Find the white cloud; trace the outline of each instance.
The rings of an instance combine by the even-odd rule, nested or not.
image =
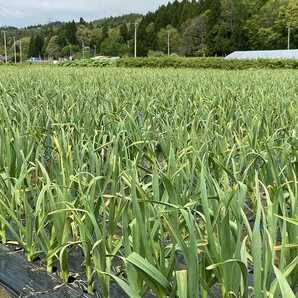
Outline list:
[[[87,20],[93,20],[108,16],[114,16],[128,13],[137,12],[143,13],[157,8],[158,6],[168,2],[168,0],[9,0],[0,0],[0,26],[6,25],[19,26],[23,26],[41,23],[46,23],[50,21],[61,20],[68,20],[77,19],[82,16]]]
[[[20,18],[24,17],[24,13],[21,10],[17,9],[11,9],[8,7],[2,6],[0,9],[0,21],[3,18]]]

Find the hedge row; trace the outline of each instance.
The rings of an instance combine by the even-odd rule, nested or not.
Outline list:
[[[75,67],[79,66],[84,67],[104,67],[114,65],[115,67],[115,61],[106,59],[97,60],[87,59],[79,59],[81,60],[66,61],[59,64],[59,66],[68,67]]]
[[[298,69],[298,60],[276,60],[278,59],[271,60],[267,59],[251,60],[226,60],[222,58],[193,58],[171,57],[153,57],[149,58],[122,58],[118,60],[94,60],[88,59],[71,61],[60,64],[62,66],[74,66],[97,67],[115,66],[120,67],[143,68],[182,68],[205,69],[220,69],[231,70],[254,69],[279,69],[283,68],[292,69]]]
[[[222,58],[180,58],[175,57],[175,58],[170,57],[168,58],[123,58],[118,61],[117,66],[126,67],[138,67],[161,68],[169,67],[178,68],[186,68],[205,69],[207,68],[216,69],[237,70],[254,68],[258,69],[265,68],[274,69],[287,68],[294,69],[298,69],[298,60],[270,60],[266,59],[252,60],[226,60]]]

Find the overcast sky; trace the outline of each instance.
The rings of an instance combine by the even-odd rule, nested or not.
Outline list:
[[[77,19],[82,16],[86,20],[91,20],[98,19],[109,16],[116,16],[134,12],[143,13],[158,8],[159,6],[168,2],[168,0],[0,0],[0,26],[16,26],[21,27],[41,23],[41,24],[50,22],[49,21]]]

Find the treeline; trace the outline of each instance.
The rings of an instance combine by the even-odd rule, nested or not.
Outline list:
[[[175,1],[159,8],[156,12],[147,14],[141,21],[139,29],[139,54],[144,56],[151,52],[161,51],[166,54],[168,43],[168,34],[170,34],[170,42],[171,52],[186,56],[223,56],[236,50],[277,49],[283,49],[287,47],[288,29],[291,28],[291,48],[298,48],[298,0],[212,0],[190,1],[184,0],[182,1]]]
[[[133,43],[134,30],[133,25],[136,21],[140,22],[143,16],[136,14],[131,14],[120,17],[103,19],[92,22],[86,22],[82,17],[78,22],[73,21],[64,23],[60,22],[51,23],[46,25],[38,25],[20,29],[10,27],[1,29],[6,31],[8,50],[9,55],[13,57],[14,45],[13,37],[16,37],[16,48],[19,55],[21,45],[23,58],[37,57],[58,59],[59,58],[72,56],[79,59],[83,56],[87,58],[96,54],[112,56],[129,56],[133,51],[132,45]],[[4,47],[3,38],[0,38],[0,55],[4,53]]]
[[[11,54],[13,49],[13,37],[17,37],[17,50],[21,40],[24,57],[48,57],[55,58],[72,56],[79,57],[83,56],[87,57],[99,54],[110,56],[132,56],[134,52],[134,37],[135,23],[137,23],[138,56],[163,56],[169,53],[184,56],[223,56],[235,50],[278,49],[286,49],[288,42],[288,32],[290,31],[291,48],[298,48],[298,0],[208,0],[192,1],[186,0],[180,1],[176,0],[160,7],[160,8],[143,16],[134,14],[116,18],[109,18],[89,23],[82,18],[77,22],[62,23],[58,22],[42,26],[35,26],[22,29],[12,28],[6,28],[8,39],[8,46]],[[1,39],[0,48],[0,54],[3,53],[3,43]]]

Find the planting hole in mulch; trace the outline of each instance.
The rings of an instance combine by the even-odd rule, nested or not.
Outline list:
[[[11,298],[11,297],[5,288],[0,285],[0,298]]]
[[[22,251],[13,251],[2,245],[0,245],[0,298],[26,297],[29,298],[37,297],[48,298],[60,297],[69,298],[80,298],[87,297],[80,288],[70,286],[64,284],[54,275],[48,274],[42,267],[27,262],[24,257]]]

